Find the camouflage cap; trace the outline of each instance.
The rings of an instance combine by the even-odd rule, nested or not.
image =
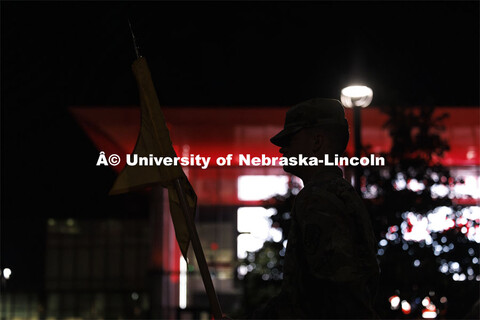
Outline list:
[[[315,98],[300,103],[292,107],[287,111],[285,120],[284,129],[269,140],[276,145],[281,147],[285,145],[290,137],[304,128],[315,127],[319,127],[327,125],[333,125],[344,126],[348,131],[348,123],[345,117],[344,108],[340,101],[333,99]]]

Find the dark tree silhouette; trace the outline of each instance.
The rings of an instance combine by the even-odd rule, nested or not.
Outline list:
[[[418,318],[424,316],[434,316],[438,318],[464,318],[478,299],[479,270],[478,259],[478,230],[480,214],[477,207],[461,205],[454,199],[462,196],[455,193],[455,185],[464,183],[461,177],[452,177],[448,168],[441,165],[440,161],[449,147],[447,142],[440,136],[444,128],[442,121],[449,115],[445,114],[435,116],[433,107],[411,108],[390,107],[384,110],[389,116],[389,120],[385,125],[392,139],[392,147],[389,153],[384,155],[387,160],[387,168],[370,168],[365,171],[365,182],[364,191],[370,198],[366,202],[372,216],[379,243],[378,257],[382,271],[377,299],[377,308],[383,318]]]

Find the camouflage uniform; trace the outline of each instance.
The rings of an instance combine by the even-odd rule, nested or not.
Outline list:
[[[369,216],[359,196],[348,182],[343,179],[341,170],[337,167],[321,167],[308,181],[304,188],[297,196],[292,213],[292,221],[285,258],[284,277],[281,294],[269,302],[265,308],[255,314],[257,318],[285,319],[300,318],[320,319],[371,318],[377,317],[372,307],[372,290],[379,272],[376,256],[376,245]],[[344,106],[338,100],[315,98],[295,105],[287,111],[283,130],[270,139],[273,144],[286,149],[287,155],[291,147],[299,146],[291,143],[291,139],[305,128],[319,127],[334,132],[336,136],[326,138],[335,140],[338,153],[340,148],[345,148],[349,138],[348,122],[345,118]],[[293,148],[294,153],[300,151]]]
[[[292,223],[285,256],[284,277],[281,294],[272,300],[259,316],[265,318],[289,319],[294,318],[336,319],[355,318],[377,318],[372,308],[372,286],[376,281],[379,271],[375,251],[375,241],[369,216],[360,198],[349,183],[342,178],[342,171],[337,167],[326,167],[316,174],[297,196],[292,213]]]

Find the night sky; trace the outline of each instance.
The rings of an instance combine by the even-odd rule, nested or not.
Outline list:
[[[245,2],[152,2],[138,3],[116,2],[1,2],[1,21],[2,209],[2,253],[6,262],[18,263],[18,256],[23,249],[35,251],[31,243],[42,217],[59,217],[80,216],[87,211],[94,215],[105,211],[112,204],[105,197],[115,176],[111,169],[93,167],[98,152],[67,111],[68,106],[138,105],[137,90],[130,67],[135,57],[128,22],[130,18],[142,54],[149,62],[161,103],[170,106],[287,106],[315,96],[338,98],[340,89],[354,81],[369,85],[374,91],[373,106],[398,105],[479,106],[479,2],[375,2]]]

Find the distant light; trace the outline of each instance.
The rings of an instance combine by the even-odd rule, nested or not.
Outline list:
[[[268,236],[268,232],[271,224],[269,217],[275,213],[262,207],[240,207],[237,211],[237,228],[238,232],[243,233],[250,233],[257,237],[265,240]]]
[[[66,222],[67,226],[71,227],[74,226],[75,222],[73,219],[69,218]]]
[[[12,273],[11,269],[9,268],[4,268],[3,271],[3,275],[5,279],[9,279]]]
[[[285,175],[244,175],[238,177],[237,184],[237,195],[239,200],[246,201],[251,201],[266,200],[275,196],[276,195],[285,195],[288,191],[289,178]]]
[[[432,195],[433,198],[442,198],[448,195],[450,191],[450,189],[446,186],[442,184],[435,184],[430,187],[430,188]]]
[[[237,269],[238,275],[242,277],[246,275],[248,273],[248,269],[247,266],[242,264],[243,265],[240,265]]]
[[[133,292],[131,295],[132,300],[136,301],[137,300],[139,299],[139,294],[137,292]]]
[[[468,160],[474,159],[475,157],[475,151],[473,150],[471,150],[467,152],[466,156]]]
[[[391,302],[391,309],[394,310],[398,309],[398,308],[400,304],[400,297],[395,295],[396,296],[391,296],[389,299],[390,304]]]
[[[402,173],[399,173],[396,178],[394,182],[393,181],[394,187],[395,189],[399,191],[404,189],[407,187],[407,183]]]
[[[211,243],[210,244],[210,248],[213,252],[214,251],[218,250],[219,246],[218,243],[214,242],[213,242]]]
[[[422,305],[425,307],[427,307],[430,303],[430,299],[429,297],[425,297],[422,301]]]
[[[447,219],[447,228],[444,230],[448,230],[449,228],[453,228],[455,225],[455,223],[453,219]]]
[[[254,252],[262,248],[263,245],[265,241],[264,239],[260,239],[256,238],[250,234],[240,234],[237,238],[237,256],[239,259],[243,259],[247,258],[248,254],[248,252]]]
[[[436,232],[442,232],[458,226],[461,232],[465,234],[468,240],[480,243],[480,227],[473,222],[480,218],[480,207],[474,206],[454,212],[450,207],[443,206],[438,207],[431,211],[426,216],[409,211],[402,213],[402,218],[406,219],[401,224],[402,236],[404,240],[419,242],[424,241],[427,245],[432,244],[432,238],[431,233]],[[434,242],[433,250],[436,257],[443,252],[448,252],[454,249],[455,245],[442,246]],[[385,236],[390,241],[397,237],[389,230]],[[442,237],[439,241],[443,243],[447,241],[446,237]]]
[[[422,315],[423,318],[427,319],[431,319],[436,318],[437,314],[435,311],[427,310],[423,310]]]
[[[371,102],[373,97],[373,90],[366,86],[360,86],[350,86],[342,89],[341,94],[341,98],[342,104],[346,107],[350,108],[355,107],[360,107],[364,108],[368,106]]]
[[[242,259],[247,257],[247,252],[253,252],[261,248],[264,242],[271,239],[277,242],[281,241],[282,236],[281,231],[271,227],[271,221],[269,217],[276,213],[274,210],[269,210],[262,207],[240,207],[237,211],[237,229],[239,233],[241,233],[237,239],[237,257]]]
[[[425,318],[429,319],[436,318],[437,316],[435,304],[431,303],[425,307],[427,308],[423,310],[422,313],[422,317]]]
[[[184,310],[187,306],[187,263],[183,257],[182,255],[180,258],[180,265],[179,286],[179,307]]]
[[[467,224],[468,222],[468,220],[465,215],[463,215],[459,217],[456,220],[457,226],[463,226]]]
[[[408,189],[414,192],[420,191],[425,189],[425,185],[423,183],[419,182],[415,179],[411,179],[408,183],[407,185]]]
[[[421,266],[420,265],[420,260],[416,259],[413,264],[415,267]]]
[[[448,301],[446,297],[444,295],[442,298],[441,296],[440,302],[442,303],[446,303]]]
[[[470,276],[474,275],[474,272],[472,268],[470,267],[468,267],[467,272],[468,275]]]
[[[392,225],[394,226],[390,226],[388,230],[388,232],[393,233],[398,231],[399,229],[397,225]]]
[[[470,220],[475,220],[480,219],[480,207],[478,206],[473,206],[462,209],[462,212],[465,217]]]
[[[445,263],[441,265],[440,268],[439,268],[442,273],[447,273],[449,271],[449,267],[447,263]]]
[[[428,228],[433,232],[441,232],[455,226],[455,224],[452,218],[448,218],[453,214],[453,210],[450,208],[445,206],[441,206],[436,208],[428,214],[428,221],[429,223]]]
[[[379,245],[382,246],[386,246],[388,243],[388,241],[384,239],[382,239],[381,241],[380,239]]]
[[[402,222],[401,227],[404,240],[409,241],[413,241],[418,242],[424,240],[431,239],[430,233],[428,229],[428,218],[421,215],[418,215],[412,212],[407,212],[407,221]]]
[[[278,243],[279,242],[281,241],[283,237],[283,233],[282,233],[281,229],[275,228],[271,228],[269,231],[269,235],[272,239],[273,241]]]
[[[402,312],[405,314],[409,314],[411,311],[411,305],[405,300],[403,300],[401,304]]]
[[[456,184],[453,188],[456,197],[461,198],[467,196],[477,199],[480,198],[480,177],[470,176],[466,176],[463,184]]]
[[[460,270],[460,264],[457,262],[451,262],[450,267],[450,271],[452,272],[456,272]]]
[[[397,239],[398,237],[399,236],[395,233],[387,233],[386,236],[387,239],[391,241],[393,241]]]
[[[471,241],[476,241],[474,242],[480,243],[480,228],[477,224],[477,226],[468,228],[467,234],[467,239]]]

